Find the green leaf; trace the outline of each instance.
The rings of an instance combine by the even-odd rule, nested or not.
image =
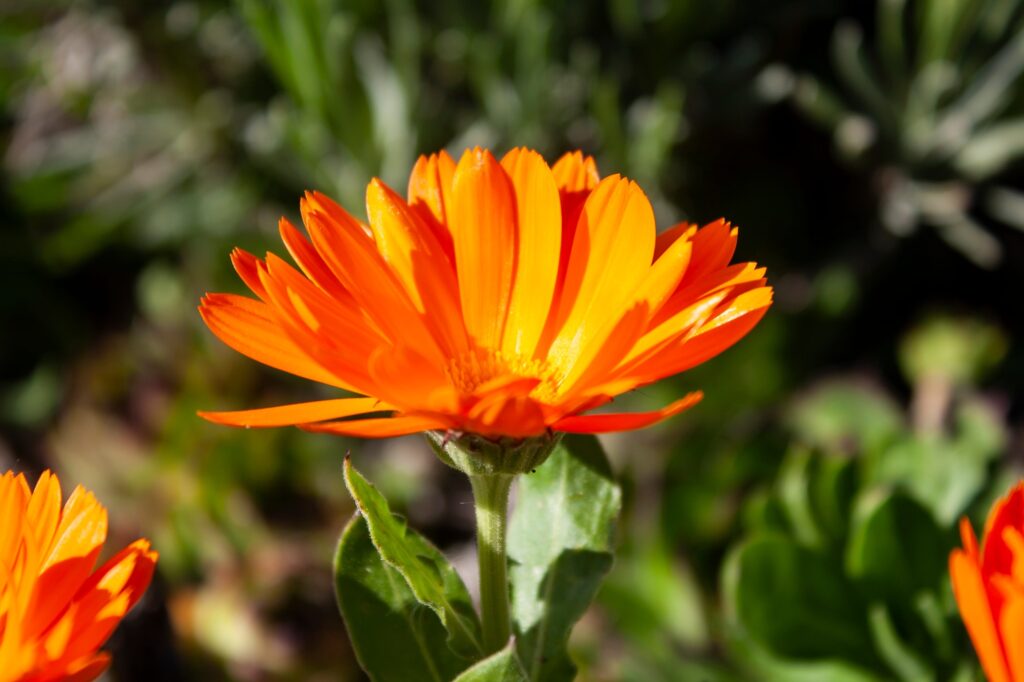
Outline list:
[[[747,540],[736,548],[727,559],[723,571],[723,587],[727,612],[734,623],[746,634],[774,655],[784,658],[804,660],[841,659],[870,666],[876,664],[865,611],[854,585],[844,577],[840,566],[824,555],[800,546],[784,536],[765,535]]]
[[[933,516],[919,503],[906,495],[875,490],[869,492],[859,501],[853,519],[851,536],[846,555],[846,564],[849,575],[862,582],[864,589],[873,596],[896,603],[902,603],[918,593],[937,589],[945,578],[950,540],[938,526]]]
[[[734,632],[729,644],[730,654],[739,665],[749,673],[744,679],[777,682],[890,682],[891,674],[881,675],[840,660],[793,661],[779,658],[748,637]],[[714,681],[711,677],[696,679]]]
[[[517,502],[510,524],[508,547],[513,597],[512,610],[518,649],[531,682],[572,680],[576,669],[568,655],[567,644],[571,628],[586,610],[612,563],[612,534],[621,503],[621,493],[599,443],[594,437],[567,436],[547,461],[534,473],[520,478]]]
[[[466,664],[465,660],[454,653],[447,645],[447,633],[435,614],[419,602],[400,573],[382,561],[371,539],[366,519],[357,515],[350,522],[341,535],[334,562],[334,575],[337,603],[348,628],[349,636],[360,664],[374,682],[407,682],[414,679],[444,682],[453,679]]]
[[[461,579],[442,553],[416,532],[408,528],[404,519],[391,513],[387,500],[376,488],[360,475],[346,457],[344,470],[346,484],[368,525],[371,538],[382,559],[402,575],[418,601],[433,610],[449,634],[449,644],[453,650],[467,657],[475,659],[481,655],[481,627],[465,586]]]
[[[628,642],[634,654],[664,655],[678,665],[678,649],[700,650],[709,646],[710,633],[699,584],[692,570],[675,556],[671,548],[660,537],[636,541],[629,548],[618,553],[614,569],[601,588],[598,599],[603,611],[616,626],[616,632]]]
[[[474,665],[455,678],[454,682],[524,682],[528,679],[514,647],[514,643],[510,642],[508,646]]]
[[[896,672],[899,679],[909,682],[920,680],[934,680],[937,676],[928,661],[904,641],[886,605],[882,603],[874,603],[869,608],[869,622],[877,650],[892,670]]]
[[[869,387],[849,381],[833,380],[822,384],[797,401],[788,412],[787,421],[800,440],[811,446],[829,453],[875,452],[890,443],[903,432],[902,417],[899,407],[886,395]]]

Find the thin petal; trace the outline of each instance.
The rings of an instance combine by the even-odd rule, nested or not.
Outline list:
[[[692,243],[685,236],[677,239],[655,256],[656,259],[643,280],[636,295],[636,301],[645,303],[651,317],[661,310],[684,277],[690,262],[692,253]]]
[[[488,151],[477,148],[465,152],[459,163],[453,182],[453,204],[449,220],[453,235],[462,311],[468,333],[481,347],[500,348],[516,264],[516,205],[514,192],[506,172]]]
[[[600,433],[640,429],[654,424],[677,414],[697,404],[703,397],[702,392],[693,392],[688,394],[683,398],[661,409],[649,412],[635,413],[619,413],[584,415],[575,415],[564,418],[554,423],[553,429],[571,433]]]
[[[728,265],[734,255],[737,242],[738,230],[722,218],[699,229],[693,237],[693,252],[692,265],[683,282],[683,286],[698,280],[708,274],[724,268]]]
[[[467,348],[467,339],[461,313],[456,276],[448,257],[432,232],[423,222],[421,216],[407,205],[405,201],[379,180],[375,178],[368,187],[366,199],[369,221],[379,253],[405,287],[406,292],[429,326],[435,338],[448,355],[455,355]]]
[[[698,230],[698,226],[685,222],[681,222],[659,233],[656,238],[655,245],[655,259],[659,258],[670,246],[682,240],[690,242]]]
[[[443,355],[429,330],[399,281],[379,253],[373,239],[358,221],[321,195],[314,193],[301,203],[303,220],[318,252],[345,288],[352,293],[361,308],[392,341],[404,339],[417,344],[423,354],[439,362],[443,360]],[[326,210],[317,207],[331,207]]]
[[[448,424],[444,421],[436,417],[412,415],[390,417],[300,425],[300,428],[307,431],[364,438],[381,438],[399,436],[423,431],[447,428]]]
[[[990,682],[1012,682],[1008,670],[1002,647],[978,564],[961,550],[955,550],[951,553],[949,568],[955,596],[962,618]]]
[[[33,532],[33,549],[41,554],[40,559],[49,553],[61,518],[62,495],[58,478],[50,471],[45,471],[38,479],[28,506],[28,515],[27,528]],[[32,570],[38,570],[38,566],[33,566]]]
[[[271,308],[262,302],[230,294],[209,294],[203,299],[199,310],[205,323],[216,336],[227,345],[246,356],[268,366],[315,381],[340,388],[349,389],[348,384],[318,364],[305,353],[284,333]]]
[[[1012,574],[1014,552],[1005,540],[1001,529],[1008,527],[1024,529],[1024,484],[1018,484],[1006,495],[994,504],[987,518],[984,533],[985,542],[982,551],[982,566],[987,575],[993,572],[1005,574]]]
[[[590,193],[601,181],[594,159],[577,150],[563,155],[552,167],[552,172],[559,190],[562,216],[561,223],[562,234],[558,275],[556,287],[556,301],[566,274],[579,218],[586,200]]]
[[[263,266],[262,261],[252,254],[240,248],[235,248],[232,252],[230,257],[233,265],[236,272],[246,285],[261,299],[266,300],[266,293],[260,280],[259,271]]]
[[[199,411],[199,416],[213,423],[243,427],[270,427],[301,424],[353,416],[372,412],[393,409],[377,399],[370,397],[337,399],[291,404],[267,408],[226,412],[215,412]]]
[[[279,222],[279,233],[290,254],[306,276],[329,295],[343,305],[352,305],[354,301],[353,297],[341,284],[306,237],[286,219],[282,217]]]
[[[1024,680],[1024,628],[1024,595],[1016,594],[1009,598],[1001,612],[999,628],[1002,638],[1003,647],[1007,656],[1011,679],[1015,681]]]
[[[422,205],[428,208],[436,223],[443,228],[448,223],[448,210],[452,203],[451,194],[452,184],[456,168],[455,162],[447,152],[442,151],[437,154],[419,157],[410,176],[408,188],[408,200],[411,205]],[[451,241],[450,234],[445,231],[449,245]]]
[[[593,156],[585,156],[581,151],[577,150],[572,152],[568,152],[558,159],[551,169],[559,190],[573,192],[590,191],[600,183],[600,176]]]
[[[672,337],[618,370],[617,374],[624,378],[631,377],[636,380],[636,385],[643,385],[684,371],[705,362],[733,345],[754,328],[768,309],[761,308],[749,312],[709,331],[681,342]]]
[[[532,356],[547,320],[558,273],[561,244],[561,211],[558,191],[551,171],[541,156],[533,151],[518,147],[509,152],[501,161],[510,178],[515,189],[518,238],[518,255],[502,350],[508,353],[528,357]]]

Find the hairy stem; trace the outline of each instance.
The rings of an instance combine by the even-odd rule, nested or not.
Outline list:
[[[503,648],[508,642],[511,630],[509,611],[509,588],[507,574],[506,542],[509,492],[514,476],[509,474],[470,475],[475,505],[481,601],[481,615],[485,653],[490,654]]]

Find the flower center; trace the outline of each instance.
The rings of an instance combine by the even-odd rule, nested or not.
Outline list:
[[[523,393],[543,401],[552,400],[556,395],[560,378],[547,361],[507,354],[497,350],[475,349],[465,353],[449,362],[445,372],[451,383],[461,394],[469,395],[515,384],[524,379]],[[536,381],[532,386],[528,380]]]

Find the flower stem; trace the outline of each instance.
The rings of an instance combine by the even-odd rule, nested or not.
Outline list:
[[[509,492],[514,476],[509,474],[470,475],[475,505],[483,635],[485,654],[489,655],[503,648],[507,643],[510,636],[509,593],[507,570],[506,542]]]

